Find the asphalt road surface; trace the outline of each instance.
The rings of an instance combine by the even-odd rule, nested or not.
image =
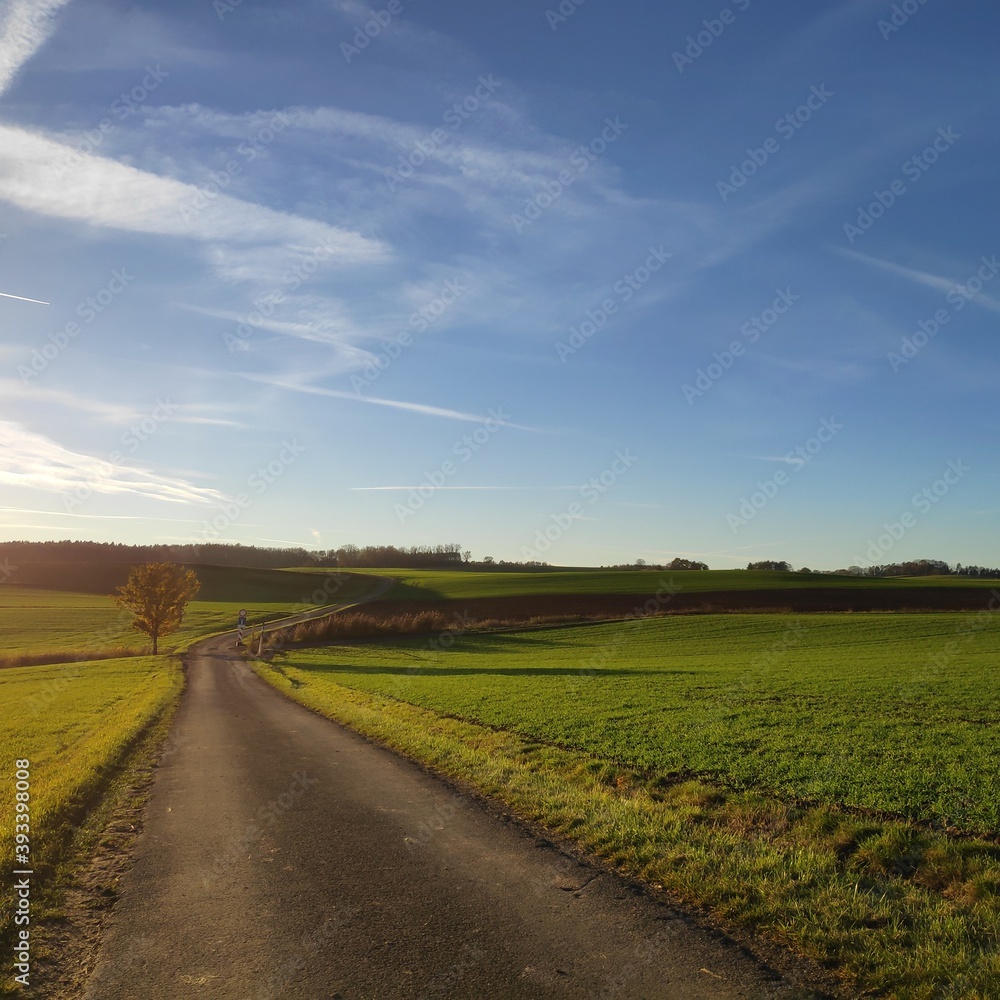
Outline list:
[[[189,658],[189,680],[151,794],[133,868],[125,876],[85,998],[89,1000],[168,1000],[197,997],[243,1000],[394,1000],[398,998],[546,998],[691,999],[804,997],[736,947],[608,875],[573,861],[497,811],[462,795],[413,764],[282,697],[253,674],[238,656],[229,637],[202,644]]]

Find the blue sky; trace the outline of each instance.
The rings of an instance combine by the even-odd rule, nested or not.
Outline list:
[[[769,557],[820,569],[924,557],[1000,565],[996,330],[1000,304],[995,41],[1000,14],[970,3],[821,2],[798,7],[761,1],[608,4],[604,2],[302,2],[0,0],[0,537],[140,542],[217,540],[265,545],[460,544],[481,556],[588,566],[690,555],[722,569]]]

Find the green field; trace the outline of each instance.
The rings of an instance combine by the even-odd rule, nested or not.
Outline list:
[[[741,614],[653,617],[598,625],[463,634],[279,652],[260,674],[287,694],[483,790],[587,851],[735,928],[760,933],[822,963],[855,987],[906,1000],[998,997],[1000,899],[1000,708],[994,679],[1000,660],[1000,615],[983,613]],[[365,596],[377,575],[400,580],[385,597],[442,600],[542,594],[649,594],[668,584],[690,592],[990,585],[957,577],[878,580],[792,573],[549,570],[529,573],[402,571],[351,572],[337,585],[334,571],[264,571],[197,567],[203,590],[189,606],[182,630],[163,641],[164,656],[0,669],[0,754],[32,760],[37,860],[49,866],[60,856],[66,818],[101,795],[109,774],[141,732],[175,703],[183,680],[176,652],[202,636],[231,629],[242,606],[252,620]],[[110,576],[34,567],[32,587],[0,586],[0,659],[16,654],[149,647],[107,595]],[[71,579],[75,592],[57,589]]]
[[[174,657],[152,656],[0,670],[0,753],[5,781],[0,782],[0,815],[8,819],[14,815],[14,763],[21,758],[30,761],[31,868],[36,872],[36,891],[44,886],[68,845],[73,828],[81,822],[139,736],[168,710],[180,693],[184,679],[178,662]],[[0,827],[0,855],[13,867],[14,825],[6,820]],[[12,899],[9,879],[0,890],[0,910],[7,912]],[[0,927],[0,939],[5,940],[14,925]],[[47,898],[39,891],[36,904]]]
[[[750,928],[821,962],[851,982],[898,998],[996,997],[1000,973],[997,927],[1000,920],[1000,708],[995,680],[1000,658],[1000,615],[983,614],[737,615],[654,618],[623,623],[455,637],[446,650],[432,640],[405,640],[281,653],[260,673],[287,694],[481,788],[629,874],[661,887],[735,925]]]
[[[62,804],[86,791],[90,777],[113,762],[142,728],[158,715],[180,690],[182,675],[175,657],[146,657],[5,669],[0,672],[0,757],[5,763],[17,758],[29,758],[32,766],[32,813],[37,828],[45,829],[51,816],[58,814]],[[7,856],[11,829],[0,829],[0,854]],[[7,816],[10,803],[4,799],[2,814]],[[4,796],[10,791],[10,782],[3,783]]]
[[[358,596],[370,587],[371,574],[340,573],[334,569],[286,569],[274,570],[196,565],[189,567],[194,570],[201,584],[197,600],[215,602],[258,601],[296,603],[320,603],[319,598],[332,594],[348,598]],[[92,567],[80,564],[42,563],[31,566],[20,567],[13,574],[8,584],[0,585],[0,594],[8,590],[27,589],[34,591],[52,591],[105,597],[128,579],[130,566],[122,564]]]
[[[646,619],[630,623],[516,633],[471,635],[457,639],[449,652],[428,649],[426,640],[300,651],[288,655],[286,672],[309,690],[335,684],[395,697],[440,713],[506,729],[637,769],[708,777],[733,787],[765,789],[786,797],[817,799],[957,825],[975,832],[1000,833],[1000,705],[995,678],[1000,661],[1000,616],[928,614],[847,616],[737,615]],[[939,668],[932,659],[954,641],[960,649]]]
[[[234,628],[240,609],[246,608],[250,624],[285,615],[316,605],[356,599],[372,588],[371,578],[353,575],[317,574],[287,571],[242,570],[229,568],[200,567],[195,570],[203,587],[188,607],[181,630],[163,639],[160,647],[165,653],[182,649],[199,637]],[[131,628],[131,615],[120,611],[99,583],[106,582],[91,577],[90,592],[68,592],[52,589],[0,586],[0,659],[23,653],[75,653],[122,647],[146,649],[149,639]],[[68,575],[46,567],[47,573],[34,576],[57,583]]]
[[[686,593],[812,588],[828,588],[864,590],[892,587],[917,588],[932,586],[990,587],[990,581],[955,576],[900,578],[864,578],[825,574],[811,574],[732,570],[682,571],[584,569],[580,570],[544,569],[528,572],[381,569],[350,572],[391,577],[400,581],[386,596],[386,600],[411,598],[416,600],[465,599],[536,594],[651,594],[670,583]]]
[[[124,648],[149,650],[149,639],[131,628],[131,616],[118,610],[107,593],[116,581],[116,570],[34,566],[29,575],[36,587],[0,585],[0,758],[5,776],[13,776],[15,760],[28,759],[31,764],[32,863],[37,873],[38,904],[57,905],[50,876],[66,852],[74,829],[99,801],[139,738],[175,705],[184,683],[181,661],[175,654],[200,637],[235,627],[239,610],[246,607],[251,624],[311,607],[358,599],[373,588],[370,577],[303,574],[295,572],[198,567],[202,590],[188,607],[181,630],[161,640],[161,655],[78,661],[80,655]],[[46,665],[2,667],[3,661],[23,654],[48,654],[67,661]],[[13,780],[0,781],[0,817],[13,816]],[[0,858],[13,858],[13,825],[0,824]],[[0,889],[0,910],[6,912],[11,898],[9,885]],[[14,925],[0,926],[0,946],[5,945]],[[70,582],[81,590],[67,593],[52,587]]]

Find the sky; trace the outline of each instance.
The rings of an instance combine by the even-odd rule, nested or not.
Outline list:
[[[759,0],[608,3],[604,0],[374,0],[170,0],[0,0],[0,539],[235,543],[328,549],[347,544],[460,545],[474,556],[585,566],[695,558],[722,570],[769,558],[822,570],[926,558],[1000,566],[998,435],[1000,256],[996,42],[1000,11],[969,2],[848,0],[797,5]]]

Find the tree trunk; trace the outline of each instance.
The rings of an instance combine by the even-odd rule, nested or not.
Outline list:
[[[152,653],[154,656],[157,655],[157,650],[158,634],[153,632],[152,637]]]

